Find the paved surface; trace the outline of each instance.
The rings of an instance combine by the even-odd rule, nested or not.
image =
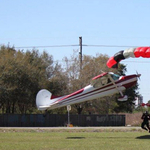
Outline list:
[[[121,131],[122,130],[131,131],[142,130],[141,127],[0,127],[0,130],[14,130],[12,129],[17,130],[113,130],[113,131],[117,130]]]

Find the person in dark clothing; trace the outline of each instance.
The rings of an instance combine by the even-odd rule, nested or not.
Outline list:
[[[142,116],[141,119],[143,119],[143,121],[141,125],[141,127],[142,129],[149,131],[150,134],[149,120],[150,120],[150,116],[147,111],[145,113],[144,112]],[[145,125],[147,126],[145,127]],[[146,128],[147,127],[147,128]]]

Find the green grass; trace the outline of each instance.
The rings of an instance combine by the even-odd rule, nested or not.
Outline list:
[[[150,148],[149,144],[150,142],[150,134],[146,132],[139,132],[141,131],[133,132],[108,132],[102,131],[104,132],[79,132],[65,131],[61,132],[61,131],[57,132],[57,131],[50,132],[42,131],[44,132],[30,131],[31,132],[23,131],[19,132],[13,131],[2,132],[1,130],[0,135],[0,150],[140,150],[144,149],[145,150],[149,150]]]

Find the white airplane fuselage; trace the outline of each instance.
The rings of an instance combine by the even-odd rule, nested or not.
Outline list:
[[[128,76],[123,76],[118,79],[119,80],[114,80],[113,82],[105,83],[106,84],[98,87],[96,87],[91,84],[71,94],[64,96],[56,98],[51,99],[51,93],[48,91],[44,89],[38,92],[36,99],[36,104],[39,110],[53,109],[65,106],[83,102],[99,98],[112,95],[123,91],[126,89],[131,87],[137,83],[137,77],[139,77],[139,75],[130,75]],[[100,79],[103,77],[108,76],[109,73],[104,73],[100,75],[93,78],[92,80],[94,81],[100,78]]]

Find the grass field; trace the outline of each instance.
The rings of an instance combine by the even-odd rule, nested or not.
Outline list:
[[[149,150],[150,148],[150,133],[144,132],[140,130],[140,131],[118,131],[102,130],[104,131],[98,130],[92,130],[88,131],[84,130],[75,130],[77,131],[71,130],[38,130],[0,130],[0,150],[140,150],[144,149],[145,150]]]

